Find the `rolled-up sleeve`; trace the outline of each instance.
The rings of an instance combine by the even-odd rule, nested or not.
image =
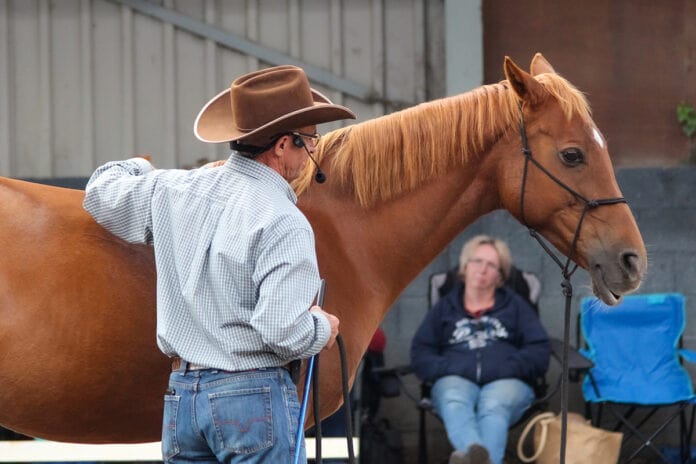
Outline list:
[[[152,226],[151,203],[157,177],[153,166],[146,160],[142,158],[133,158],[128,160],[110,162],[105,164],[96,170],[91,177],[85,189],[84,209],[100,224],[119,237],[131,243],[152,243]]]

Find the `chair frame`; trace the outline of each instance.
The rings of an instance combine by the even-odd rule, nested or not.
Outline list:
[[[429,384],[425,382],[421,383],[420,399],[408,392],[403,380],[404,376],[414,374],[410,365],[389,368],[380,368],[374,371],[382,376],[394,376],[401,383],[401,391],[416,404],[419,412],[418,453],[418,464],[428,464],[427,447],[427,413],[431,414],[439,420],[439,416],[434,411],[429,396]],[[535,386],[535,392],[536,398],[527,411],[519,421],[511,426],[513,428],[528,419],[533,413],[547,408],[550,398],[554,396],[560,388],[562,378],[560,374],[557,381],[550,386],[546,381],[545,376],[541,376]],[[577,379],[593,366],[594,364],[575,350],[570,350],[568,362],[571,380]],[[429,282],[430,286],[428,297],[429,307],[432,308],[439,298],[438,291],[446,281],[447,275],[456,271],[457,269],[430,274]],[[537,275],[530,272],[517,270],[525,280],[529,290],[530,302],[534,308],[538,312],[537,306],[541,291],[541,283]],[[551,336],[551,344],[552,358],[561,364],[564,342]],[[438,284],[433,284],[434,278]]]
[[[693,434],[696,411],[696,403],[692,400],[685,400],[667,404],[645,405],[617,402],[605,400],[601,401],[585,401],[585,417],[590,419],[593,426],[601,427],[605,407],[616,421],[611,430],[616,431],[627,430],[622,441],[621,452],[620,456],[627,454],[628,444],[633,438],[641,439],[641,445],[623,460],[620,458],[619,463],[627,463],[632,461],[646,448],[651,449],[663,463],[669,464],[671,461],[654,445],[653,440],[679,416],[680,462],[684,464],[690,462],[691,456],[691,438]],[[639,430],[660,410],[669,407],[677,408],[654,430],[649,435]],[[582,311],[578,314],[576,334],[576,346],[588,348],[587,342],[582,335]],[[599,388],[592,374],[592,369],[583,372],[587,377],[597,397],[601,397]],[[641,419],[635,426],[630,420],[636,412],[641,410],[647,411]],[[683,333],[679,336],[678,349],[683,348]],[[687,409],[691,405],[691,417],[687,419]],[[619,412],[619,409],[625,409],[624,413]],[[584,355],[575,352],[579,357]],[[680,358],[680,363],[684,363]]]
[[[427,414],[432,414],[436,419],[441,420],[434,410],[430,398],[430,391],[431,385],[427,382],[421,382],[421,398],[417,402],[419,413],[418,456],[418,464],[428,464],[427,447]],[[557,390],[561,379],[550,392],[544,375],[535,380],[534,390],[536,398],[519,421],[511,425],[511,429],[530,418],[532,414],[547,408],[549,399]],[[456,269],[431,274],[429,280],[429,292],[428,299],[430,311],[440,298],[440,290],[447,282],[452,273],[456,273]],[[538,303],[541,292],[541,282],[536,274],[518,269],[528,288],[529,295],[521,295],[529,301],[538,315]],[[559,345],[552,339],[552,349],[554,357],[560,356]],[[402,370],[402,374],[412,372]]]

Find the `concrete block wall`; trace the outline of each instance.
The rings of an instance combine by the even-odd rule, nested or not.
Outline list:
[[[685,348],[696,349],[696,166],[668,168],[627,168],[617,170],[617,181],[634,214],[648,251],[649,263],[648,272],[639,293],[668,292],[682,292],[687,298],[687,323],[684,339]],[[428,279],[431,274],[448,269],[456,264],[463,243],[476,234],[486,233],[505,239],[510,246],[514,262],[518,267],[535,272],[542,280],[542,293],[539,306],[541,319],[551,336],[563,338],[564,299],[560,286],[562,279],[558,266],[549,258],[524,227],[505,211],[496,211],[481,218],[469,227],[420,274],[395,303],[383,322],[388,341],[385,355],[388,366],[408,364],[411,338],[427,310]],[[405,395],[383,402],[382,414],[390,418],[404,434],[404,442],[411,451],[407,453],[415,463],[418,424],[416,407]],[[575,345],[575,330],[581,297],[592,295],[588,273],[579,268],[571,280],[574,290],[571,321],[571,341]],[[440,462],[450,449],[441,425],[430,419],[428,428],[431,445],[431,462]],[[579,385],[570,385],[570,409],[579,412],[585,411]],[[416,379],[406,379],[406,387],[417,397],[419,384]],[[548,380],[555,381],[561,369],[552,361]],[[559,411],[558,397],[551,402],[551,410]],[[693,378],[696,379],[696,369],[689,368]]]

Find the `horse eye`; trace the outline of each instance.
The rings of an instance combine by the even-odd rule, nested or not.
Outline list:
[[[563,163],[567,165],[572,167],[580,165],[584,162],[584,153],[580,149],[576,148],[570,148],[561,151],[559,155]]]

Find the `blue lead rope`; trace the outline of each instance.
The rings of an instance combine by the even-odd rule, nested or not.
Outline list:
[[[309,359],[307,374],[301,407],[296,437],[296,441],[294,459],[294,464],[298,464],[299,462],[300,451],[302,447],[301,444],[304,437],[304,425],[309,394],[311,384],[310,380],[312,377],[316,354]]]
[[[304,426],[309,395],[311,387],[311,383],[315,361],[317,355],[313,355],[309,360],[304,389],[303,396],[298,423],[296,438],[294,458],[293,463],[298,464],[299,460],[300,452],[304,438]],[[321,307],[323,306],[324,295],[326,283],[324,279],[321,279],[320,288],[317,297],[317,305]]]

